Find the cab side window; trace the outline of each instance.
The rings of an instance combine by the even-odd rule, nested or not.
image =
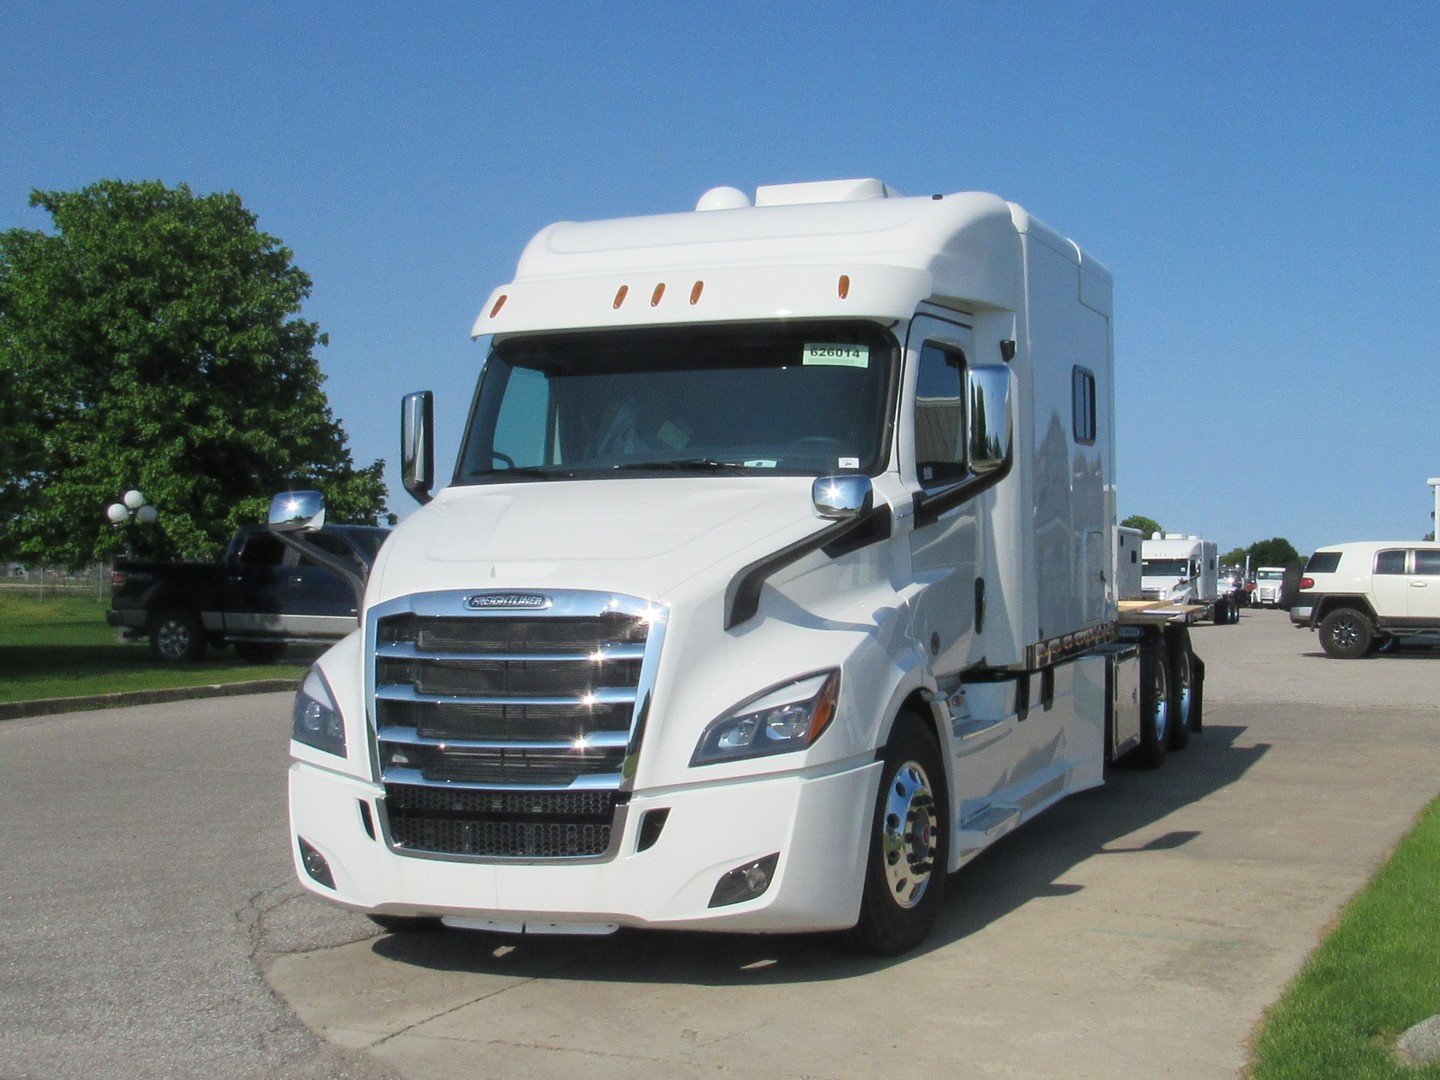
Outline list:
[[[271,534],[257,532],[250,535],[245,541],[238,560],[241,565],[256,566],[278,566],[282,564],[287,549],[283,543]]]
[[[1440,575],[1440,551],[1432,550],[1415,550],[1415,575]]]
[[[962,390],[965,356],[959,349],[926,342],[920,353],[915,406],[915,455],[918,478],[923,488],[932,489],[965,479],[967,474],[964,405]]]
[[[1406,550],[1383,550],[1376,553],[1375,574],[1390,574],[1397,575],[1405,573]]]

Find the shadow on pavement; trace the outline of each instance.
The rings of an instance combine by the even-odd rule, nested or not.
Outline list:
[[[535,978],[614,982],[675,983],[718,986],[779,984],[844,979],[899,964],[967,937],[1035,898],[1075,896],[1083,887],[1062,882],[1067,871],[1096,854],[1123,854],[1133,857],[1183,847],[1200,834],[1177,829],[1138,845],[1119,842],[1179,809],[1239,780],[1269,749],[1268,743],[1246,748],[1235,744],[1244,727],[1210,726],[1159,770],[1108,769],[1104,787],[1068,798],[991,847],[949,879],[944,910],[932,936],[919,950],[898,958],[878,959],[847,954],[835,935],[749,935],[623,930],[606,937],[511,936],[462,931],[410,932],[383,935],[373,940],[374,953],[392,961],[440,970]]]

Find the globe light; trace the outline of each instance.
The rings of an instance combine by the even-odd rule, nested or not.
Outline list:
[[[113,503],[108,506],[106,512],[108,520],[113,524],[117,526],[123,524],[128,515],[128,511],[125,505],[118,503]]]
[[[123,501],[126,507],[132,510],[137,510],[146,503],[145,496],[138,490],[133,489],[126,492],[123,497]]]
[[[147,504],[140,506],[136,512],[136,517],[139,523],[147,525],[152,524],[158,519],[158,511],[154,506],[147,503]]]

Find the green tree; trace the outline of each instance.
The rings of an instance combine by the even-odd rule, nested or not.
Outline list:
[[[1244,567],[1247,554],[1247,549],[1238,547],[1222,555],[1219,560],[1221,565],[1235,567]]]
[[[1289,541],[1283,538],[1277,537],[1253,543],[1248,549],[1252,567],[1261,566],[1283,567],[1299,561],[1301,556]]]
[[[1156,533],[1163,533],[1164,531],[1159,524],[1152,519],[1141,515],[1131,515],[1119,523],[1122,527],[1138,529],[1147,540]]]
[[[156,556],[213,557],[240,523],[263,520],[271,494],[291,487],[324,490],[335,521],[372,522],[386,515],[382,460],[357,469],[342,429],[329,410],[314,349],[328,341],[316,324],[297,317],[312,283],[279,240],[258,230],[256,220],[234,192],[195,196],[186,185],[103,181],[74,192],[32,192],[29,202],[50,212],[54,232],[14,229],[0,233],[0,386],[5,387],[0,445],[0,552],[78,565],[112,555],[122,539],[105,520],[104,508],[128,489],[140,488],[161,513],[157,524],[142,530],[143,550]]]

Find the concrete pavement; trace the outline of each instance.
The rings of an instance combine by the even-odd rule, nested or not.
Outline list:
[[[1284,612],[1245,611],[1239,626],[1197,628],[1196,647],[1208,664],[1206,732],[1157,772],[1112,771],[1105,788],[1069,799],[991,849],[953,878],[942,922],[926,948],[894,961],[848,957],[825,937],[768,938],[624,932],[605,939],[496,938],[452,932],[421,937],[377,935],[364,919],[297,895],[263,912],[259,958],[270,984],[316,1035],[411,1080],[487,1077],[749,1076],[839,1078],[939,1072],[970,1077],[1233,1077],[1244,1067],[1250,1034],[1346,901],[1369,877],[1440,786],[1440,653],[1402,653],[1349,662],[1324,659],[1312,634],[1292,629]]]

